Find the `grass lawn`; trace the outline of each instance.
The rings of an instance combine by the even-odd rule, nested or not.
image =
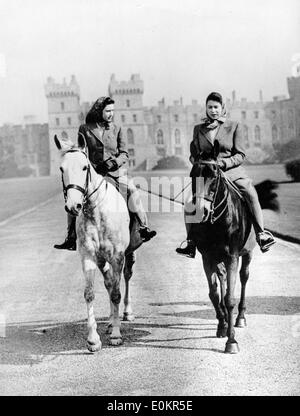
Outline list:
[[[48,177],[28,178],[18,178],[0,179],[0,193],[1,197],[0,208],[0,221],[2,221],[13,215],[19,213],[45,201],[59,192],[62,192],[62,189],[60,177],[56,176],[46,176]]]

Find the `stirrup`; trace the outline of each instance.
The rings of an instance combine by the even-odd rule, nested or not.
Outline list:
[[[187,240],[189,239],[182,241],[179,247],[177,248],[176,249],[176,253],[191,258],[195,258],[196,252],[196,247],[193,245],[192,247],[190,243],[191,240]],[[185,243],[188,245],[184,248],[182,248],[182,246]]]

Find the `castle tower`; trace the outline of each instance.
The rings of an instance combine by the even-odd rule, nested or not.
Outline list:
[[[79,86],[74,75],[73,74],[69,83],[68,84],[64,78],[63,83],[56,83],[53,78],[48,77],[45,87],[45,92],[48,103],[48,118],[50,149],[50,175],[55,175],[59,173],[58,169],[60,163],[60,159],[58,151],[54,142],[54,137],[55,133],[59,138],[71,139],[75,144],[77,141],[77,135],[80,122],[79,118],[80,110],[80,91]]]
[[[121,125],[123,130],[129,153],[129,167],[134,168],[141,164],[145,159],[145,155],[151,156],[153,149],[149,146],[148,135],[148,128],[145,119],[145,111],[143,104],[144,83],[139,74],[133,74],[129,81],[117,81],[114,74],[112,73],[108,89],[109,96],[115,100],[115,114],[114,119],[115,123]]]

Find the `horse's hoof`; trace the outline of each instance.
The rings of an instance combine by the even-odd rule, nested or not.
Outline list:
[[[229,328],[225,327],[220,327],[220,328],[218,327],[216,335],[219,338],[223,338],[227,336],[227,329]]]
[[[239,352],[239,347],[237,342],[227,342],[226,345],[225,349],[225,353],[235,354]]]
[[[99,341],[99,342],[95,344],[96,343],[92,343],[88,341],[87,342],[87,350],[88,348],[89,352],[94,353],[100,351],[102,346],[101,341]]]
[[[119,338],[110,338],[110,344],[113,346],[118,346],[122,344],[123,342],[122,338],[118,337]]]
[[[134,321],[135,317],[132,313],[124,312],[123,317],[123,321],[127,321],[130,322]]]
[[[235,327],[242,328],[246,327],[247,323],[246,325],[246,319],[244,318],[237,318],[236,320]]]

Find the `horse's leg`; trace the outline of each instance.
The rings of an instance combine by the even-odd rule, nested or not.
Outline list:
[[[207,256],[203,256],[203,264],[207,279],[209,287],[209,297],[215,309],[216,313],[216,317],[219,321],[216,335],[218,337],[225,337],[227,332],[227,324],[225,319],[225,315],[220,305],[220,299],[218,291],[217,276],[217,265],[212,257],[205,255]]]
[[[84,297],[86,302],[88,318],[87,323],[88,332],[87,343],[87,347],[90,352],[95,352],[101,349],[101,343],[100,338],[97,332],[97,325],[94,314],[93,304],[95,296],[94,291],[94,283],[96,267],[96,263],[92,259],[88,258],[82,258],[82,264],[83,270],[85,277],[85,284]]]
[[[110,267],[106,269],[102,269],[102,273],[104,277],[104,282],[110,298],[111,310],[111,314],[110,319],[109,326],[111,326],[110,339],[110,343],[115,346],[122,344],[122,338],[120,330],[119,305],[121,300],[120,285],[120,280],[123,266],[124,262],[124,255],[118,255],[120,256],[115,256],[114,260]]]
[[[226,337],[227,333],[228,323],[228,316],[227,309],[225,304],[226,284],[226,279],[227,275],[225,266],[223,262],[222,262],[217,265],[217,274],[220,284],[220,293],[221,297],[220,304],[220,308],[223,313],[223,318],[221,322],[219,323],[217,335],[219,337]]]
[[[226,258],[227,281],[227,290],[225,298],[225,303],[228,313],[228,327],[227,334],[228,338],[225,349],[225,353],[237,353],[239,350],[238,344],[235,339],[235,334],[233,322],[233,312],[235,305],[234,292],[237,274],[238,269],[238,265],[239,255],[234,255],[227,259]]]
[[[250,251],[242,257],[242,263],[240,273],[241,289],[241,293],[240,302],[238,308],[239,312],[236,321],[235,326],[241,328],[245,327],[246,325],[245,312],[246,308],[245,303],[245,292],[246,286],[249,276],[249,267],[252,257],[252,251]]]
[[[132,310],[131,303],[130,288],[129,283],[132,276],[133,270],[133,266],[135,262],[135,254],[136,253],[132,252],[125,256],[124,276],[125,280],[125,288],[124,305],[124,309],[123,320],[126,321],[132,321],[134,320],[134,316]]]

